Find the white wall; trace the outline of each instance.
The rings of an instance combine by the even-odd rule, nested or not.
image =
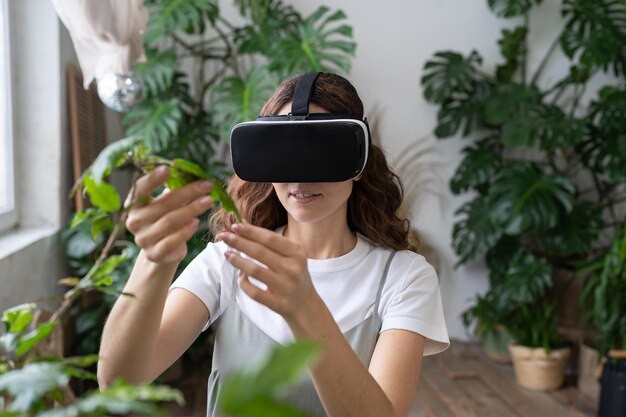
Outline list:
[[[366,112],[378,122],[377,127],[383,145],[392,161],[398,160],[406,146],[420,138],[434,141],[432,133],[436,123],[436,108],[423,100],[420,80],[424,63],[440,50],[453,50],[466,54],[476,48],[483,57],[485,68],[490,70],[501,61],[496,42],[503,27],[518,24],[521,20],[507,21],[497,18],[489,11],[486,0],[392,0],[388,1],[368,0],[336,0],[332,2],[321,0],[289,0],[304,15],[314,12],[322,3],[344,11],[353,27],[357,48],[350,78],[358,89],[366,107]],[[451,336],[457,338],[467,338],[459,317],[476,293],[483,292],[487,287],[487,272],[482,264],[476,263],[453,269],[457,259],[451,247],[451,233],[455,210],[463,200],[449,194],[447,183],[459,161],[459,150],[469,142],[456,139],[448,139],[434,143],[439,155],[432,155],[432,161],[439,159],[443,161],[441,169],[442,180],[432,183],[442,196],[424,195],[412,209],[412,222],[436,250],[440,260],[439,270],[440,282],[448,328]],[[535,68],[543,55],[557,35],[561,23],[558,0],[546,0],[531,16],[530,40],[532,45],[530,55],[531,70]],[[564,75],[568,68],[558,56],[551,63],[544,80],[551,81]],[[426,178],[405,176],[403,180],[408,188]]]

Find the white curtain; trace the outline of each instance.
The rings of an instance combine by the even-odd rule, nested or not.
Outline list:
[[[87,88],[94,78],[98,80],[106,73],[128,74],[135,63],[145,60],[142,38],[147,23],[148,13],[143,4],[143,0],[52,0],[53,5],[59,17],[68,30],[72,40],[84,78],[84,87]]]

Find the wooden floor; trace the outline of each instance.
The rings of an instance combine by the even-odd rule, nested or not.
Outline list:
[[[570,386],[548,393],[531,391],[517,385],[511,365],[497,363],[487,358],[477,345],[469,343],[453,342],[450,348],[444,353],[424,358],[418,393],[418,402],[424,417],[516,417],[561,417],[565,416],[584,417],[596,417],[596,406],[590,398],[583,395],[574,387]]]

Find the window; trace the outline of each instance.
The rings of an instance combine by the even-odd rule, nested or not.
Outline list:
[[[9,29],[9,0],[0,0],[0,232],[7,230],[15,225],[17,218],[17,213],[15,205],[15,189],[13,143],[13,127],[11,81],[11,61]]]

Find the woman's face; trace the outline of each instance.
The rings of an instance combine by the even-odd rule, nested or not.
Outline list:
[[[329,220],[333,217],[345,220],[347,219],[347,204],[353,188],[353,180],[339,182],[301,183],[272,183],[279,200],[292,219],[300,223],[313,223],[324,220]],[[315,104],[309,104],[309,113],[328,113],[327,110]],[[287,103],[278,114],[288,114],[291,108],[291,103]]]

